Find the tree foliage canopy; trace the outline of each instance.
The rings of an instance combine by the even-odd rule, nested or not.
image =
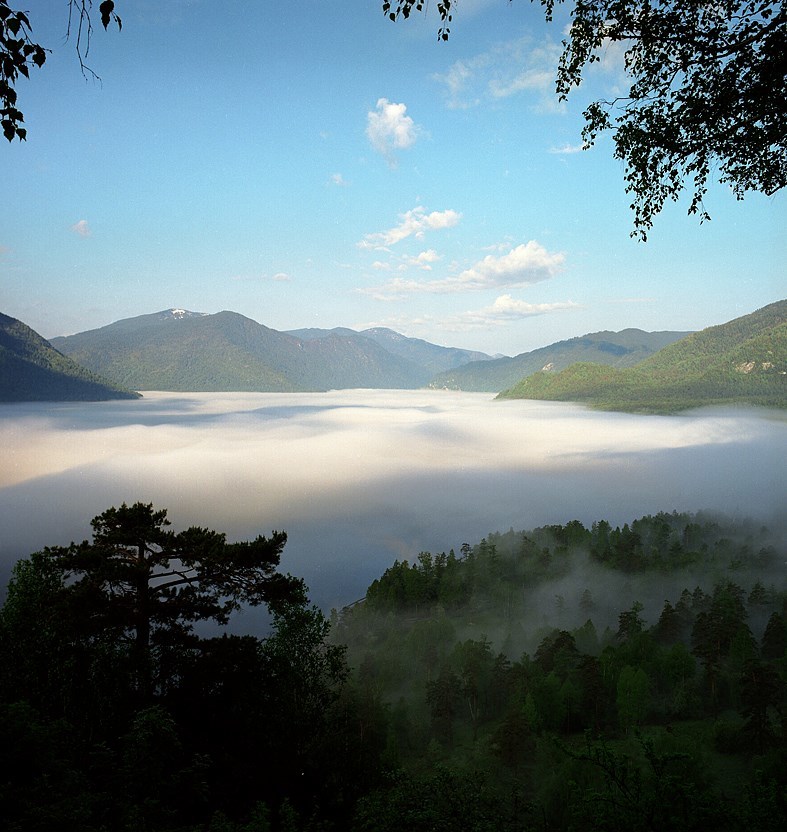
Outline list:
[[[41,68],[46,61],[49,50],[33,41],[31,23],[26,12],[13,10],[7,0],[0,0],[0,125],[8,141],[26,139],[27,131],[22,125],[24,121],[23,113],[17,108],[17,93],[15,87],[20,75],[29,78],[30,69],[35,66]],[[92,18],[93,0],[68,0],[66,40],[74,38],[77,55],[83,75],[99,78],[84,62],[90,50],[90,41],[93,31]],[[106,30],[113,21],[122,30],[122,20],[117,14],[113,0],[103,0],[98,7],[102,26]]]
[[[167,510],[155,510],[151,504],[137,503],[108,509],[92,520],[93,540],[45,549],[34,558],[40,581],[55,582],[57,592],[48,594],[66,609],[77,610],[83,638],[108,640],[129,646],[140,693],[147,696],[158,677],[154,655],[188,641],[195,622],[211,620],[226,625],[231,613],[244,605],[267,604],[272,611],[307,600],[303,581],[277,571],[287,534],[274,531],[270,537],[259,536],[255,540],[228,544],[224,534],[195,526],[176,534],[168,529]],[[31,581],[21,582],[22,570],[9,585],[9,610],[13,610],[22,589]]]
[[[108,509],[92,521],[93,540],[39,551],[16,564],[0,614],[0,797],[4,830],[147,830],[151,832],[236,832],[271,829],[266,815],[292,816],[292,823],[275,825],[273,829],[318,829],[297,824],[299,813],[347,817],[358,788],[348,780],[357,763],[342,754],[351,744],[366,761],[365,784],[376,783],[380,743],[359,740],[353,726],[357,709],[350,696],[339,717],[334,711],[349,677],[343,647],[326,642],[330,625],[318,608],[308,605],[303,581],[276,572],[285,538],[283,532],[241,543],[227,543],[223,534],[197,527],[173,534],[165,511],[142,502]],[[194,633],[192,623],[212,619],[222,623],[237,605],[267,603],[272,615],[271,632],[265,637]]]
[[[15,85],[20,75],[29,77],[30,66],[42,67],[46,60],[46,50],[32,41],[29,19],[24,12],[11,10],[6,0],[0,0],[0,125],[6,138],[10,141],[16,138],[22,140],[26,138],[26,129],[21,126],[25,120],[22,113],[17,107],[17,96]]]
[[[615,147],[614,156],[625,164],[626,191],[633,196],[634,228],[632,235],[645,240],[655,218],[667,200],[677,200],[688,181],[694,185],[688,212],[709,220],[703,201],[711,175],[728,185],[739,200],[750,190],[772,195],[787,183],[787,2],[780,0],[572,0],[571,19],[556,74],[556,92],[562,101],[581,83],[587,67],[602,60],[612,44],[623,45],[624,65],[631,82],[627,94],[592,102],[584,112],[583,144],[589,148],[602,133],[611,132]],[[385,1],[381,9],[392,21],[424,9],[422,0]],[[456,1],[442,0],[436,5],[441,21],[437,37],[447,41]],[[539,0],[549,21],[561,0]]]

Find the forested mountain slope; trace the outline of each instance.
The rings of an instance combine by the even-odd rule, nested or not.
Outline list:
[[[56,350],[34,330],[15,318],[0,314],[0,401],[93,401],[139,397],[136,393],[99,377]]]
[[[629,367],[648,357],[665,346],[684,337],[686,332],[647,332],[637,329],[625,329],[619,332],[602,331],[563,341],[513,357],[504,357],[482,362],[475,361],[458,368],[438,374],[430,382],[430,387],[485,392],[498,392],[512,386],[525,376],[538,371],[557,372],[576,362],[585,361],[613,367]]]
[[[186,391],[278,391],[319,390],[360,387],[383,388],[409,388],[424,384],[430,373],[411,361],[394,355],[370,339],[333,331],[322,337],[299,337],[271,329],[237,313],[226,311],[211,315],[183,314],[183,310],[168,310],[117,322],[99,329],[52,340],[57,347],[86,366],[117,381],[141,389]]]
[[[376,327],[357,332],[348,328],[322,329],[306,329],[294,330],[287,333],[303,339],[325,338],[333,334],[368,339],[376,343],[392,354],[411,362],[422,369],[424,384],[437,373],[458,367],[474,361],[482,362],[489,361],[491,357],[481,352],[437,345],[421,339],[407,337],[388,328]]]
[[[519,532],[491,533],[476,545],[396,562],[370,586],[365,600],[334,615],[334,639],[345,644],[361,691],[374,691],[388,707],[389,742],[396,750],[407,774],[361,803],[362,829],[394,830],[396,814],[428,812],[430,794],[436,816],[447,817],[459,807],[475,818],[494,806],[499,829],[620,829],[770,829],[787,818],[784,787],[787,628],[783,546],[760,524],[720,517],[672,512],[646,516],[614,528],[601,519],[588,528],[576,521]]]
[[[345,327],[331,330],[308,329],[281,333],[232,311],[208,315],[175,309],[127,319],[76,335],[51,339],[58,348],[89,368],[121,383],[148,390],[211,391],[245,390],[252,391],[274,391],[323,390],[360,387],[385,388],[415,388],[424,386],[436,371],[483,354],[441,346],[399,335],[391,330],[369,330],[361,334]]]
[[[742,403],[773,407],[787,407],[787,301],[780,301],[748,315],[685,337],[631,368],[619,370],[588,363],[575,364],[556,374],[537,372],[499,394],[501,398],[525,398],[585,402],[603,409],[650,412],[670,412],[704,405]]]

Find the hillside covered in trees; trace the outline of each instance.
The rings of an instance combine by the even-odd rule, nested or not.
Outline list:
[[[630,367],[649,357],[664,347],[686,336],[687,332],[648,332],[638,329],[629,328],[618,332],[605,331],[590,333],[556,343],[511,357],[506,356],[484,361],[471,361],[453,369],[438,373],[429,381],[429,387],[436,389],[450,389],[496,393],[514,386],[524,377],[543,370],[550,373],[556,373],[576,363],[585,362],[618,368]]]
[[[308,603],[302,583],[277,571],[284,534],[233,545],[206,528],[169,533],[166,513],[140,503],[106,511],[93,521],[94,540],[46,549],[18,563],[0,617],[0,753],[3,757],[0,797],[8,830],[136,829],[201,832],[460,830],[777,830],[786,822],[787,608],[783,542],[760,524],[711,516],[660,512],[614,528],[604,520],[490,534],[473,546],[396,562],[371,584],[364,600],[326,618]],[[273,622],[268,636],[221,635],[194,624],[224,621],[239,603],[266,603]]]
[[[537,372],[499,394],[499,398],[519,398],[583,402],[602,409],[636,412],[671,412],[707,405],[744,403],[772,407],[787,407],[787,300],[783,300],[725,324],[694,333],[661,350],[633,367],[619,370],[598,364],[577,363],[556,374]]]
[[[415,388],[424,386],[436,371],[484,357],[483,353],[435,345],[381,328],[357,332],[348,328],[277,331],[233,311],[205,314],[172,309],[121,320],[95,330],[51,339],[57,348],[92,370],[118,382],[145,390],[198,391],[320,391],[345,388]]]
[[[138,398],[139,394],[109,381],[86,369],[55,349],[37,333],[19,320],[0,313],[0,402],[25,401],[96,401],[129,398]]]

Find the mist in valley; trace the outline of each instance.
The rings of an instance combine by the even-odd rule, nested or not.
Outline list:
[[[764,587],[769,603],[749,605],[747,623],[756,639],[761,639],[774,605],[778,606],[778,594],[787,591],[787,556],[784,531],[762,526],[755,521],[740,520],[729,539],[734,553],[746,552],[750,557],[738,562],[735,556],[725,559],[714,556],[714,535],[707,541],[709,552],[706,560],[666,572],[655,570],[624,572],[596,563],[588,550],[575,551],[565,557],[560,577],[522,584],[521,589],[493,607],[483,601],[478,602],[479,614],[454,617],[454,637],[457,641],[485,638],[514,661],[526,652],[533,656],[540,642],[556,630],[573,632],[580,651],[597,656],[606,644],[616,644],[620,613],[631,610],[635,603],[645,628],[656,625],[666,602],[675,607],[684,591],[694,592],[698,588],[710,596],[716,587],[729,581],[742,589],[746,598],[758,583]],[[729,518],[709,511],[693,516],[700,525],[719,523],[718,537],[725,538]]]
[[[175,531],[195,524],[226,532],[229,540],[248,539],[280,528],[289,533],[281,568],[306,579],[313,600],[325,610],[351,603],[396,559],[414,559],[420,551],[440,552],[477,542],[488,533],[579,520],[587,526],[602,517],[615,526],[649,513],[715,511],[767,525],[779,546],[784,539],[784,472],[787,468],[787,422],[782,412],[712,409],[668,417],[601,413],[564,403],[492,400],[489,395],[433,391],[349,391],[315,394],[147,394],[141,401],[0,406],[0,431],[4,460],[0,475],[0,579],[4,586],[15,560],[41,548],[90,537],[89,520],[112,505],[139,500],[167,508]],[[533,608],[546,624],[563,597],[566,610],[587,586],[600,606],[625,610],[637,596],[637,586],[614,583],[580,562],[563,584],[543,586]],[[677,601],[679,575],[656,591],[658,608],[644,611],[650,620],[666,599]],[[241,615],[240,628],[254,628],[257,612]]]

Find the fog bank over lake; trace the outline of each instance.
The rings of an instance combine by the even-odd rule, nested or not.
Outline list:
[[[325,609],[353,601],[396,558],[413,559],[421,550],[444,551],[477,541],[490,531],[527,528],[578,519],[587,525],[603,517],[615,525],[658,511],[718,510],[734,516],[754,517],[777,529],[785,523],[785,471],[787,467],[787,417],[781,412],[715,409],[668,417],[597,413],[572,404],[523,401],[495,401],[487,394],[423,391],[347,390],[320,394],[148,394],[135,402],[0,405],[0,436],[4,458],[0,471],[0,580],[4,585],[14,560],[40,548],[90,537],[90,519],[112,505],[140,500],[167,508],[175,531],[194,524],[225,531],[231,541],[283,528],[289,535],[282,568],[307,579],[313,599]]]

